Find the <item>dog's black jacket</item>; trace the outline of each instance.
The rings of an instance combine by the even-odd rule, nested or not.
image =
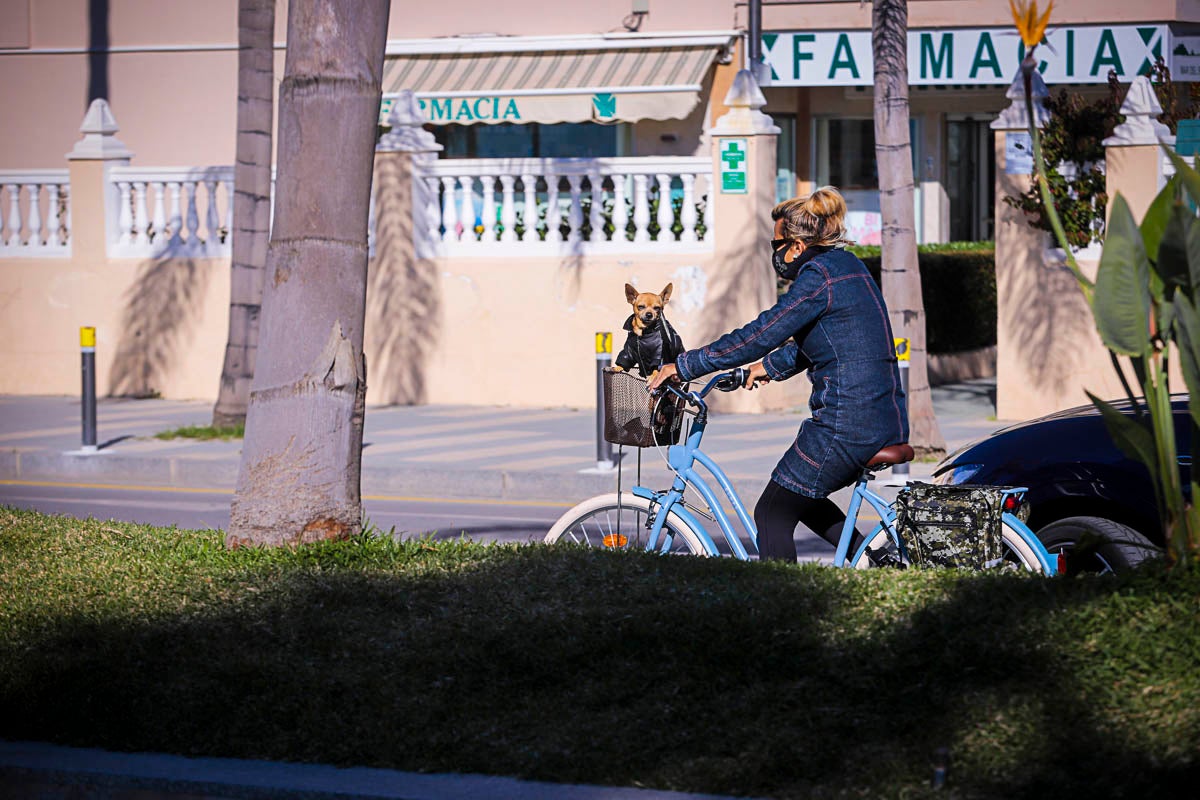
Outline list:
[[[679,336],[671,325],[662,317],[644,328],[640,337],[633,330],[634,315],[630,315],[623,327],[628,333],[626,341],[616,360],[617,365],[628,371],[636,365],[645,378],[659,369],[663,363],[672,363],[685,349]]]

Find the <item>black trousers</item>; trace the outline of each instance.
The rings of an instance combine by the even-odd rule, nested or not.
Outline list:
[[[819,536],[836,547],[846,519],[845,514],[828,498],[812,498],[792,491],[772,480],[764,490],[755,507],[754,517],[758,533],[760,559],[795,562],[797,555],[794,536],[797,525],[803,524]],[[863,538],[856,528],[850,551],[851,555],[856,551]]]

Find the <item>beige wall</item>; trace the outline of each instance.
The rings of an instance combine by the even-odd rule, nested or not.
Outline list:
[[[730,328],[747,320],[723,320],[712,304],[710,256],[652,256],[587,259],[469,258],[417,262],[416,269],[430,276],[419,293],[374,281],[368,303],[365,349],[368,357],[368,403],[393,403],[416,380],[429,403],[589,407],[595,400],[594,332],[612,331],[616,356],[625,339],[621,326],[631,311],[622,291],[626,281],[654,292],[673,282],[675,293],[667,314],[687,345],[699,346],[715,321]],[[89,325],[97,328],[97,388],[101,396],[158,394],[172,398],[215,399],[227,330],[229,286],[227,259],[118,260],[81,258],[73,259],[4,259],[0,280],[0,394],[79,394],[79,327]],[[803,402],[801,379],[756,395],[772,407],[793,407]],[[425,322],[400,328],[390,311],[399,303]],[[429,352],[423,363],[412,364],[413,353]]]
[[[502,3],[469,0],[464,2],[421,4],[406,2],[393,2],[389,26],[389,39],[418,38],[463,34],[550,35],[566,33],[624,32],[623,20],[630,15],[631,0],[594,0],[557,5],[529,1]],[[728,0],[650,0],[650,12],[642,21],[639,30],[644,33],[683,31],[728,30],[734,22],[734,4]]]
[[[6,259],[0,272],[0,363],[0,394],[80,394],[79,327],[94,326],[97,330],[97,392],[103,396],[160,394],[172,398],[215,398],[227,326],[229,270],[227,261],[208,259],[158,261],[98,259],[67,261],[40,259]]]

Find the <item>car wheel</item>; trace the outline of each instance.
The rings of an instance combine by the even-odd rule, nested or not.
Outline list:
[[[1051,554],[1065,553],[1067,564],[1066,574],[1095,573],[1116,573],[1130,570],[1145,560],[1159,555],[1161,551],[1140,533],[1125,525],[1105,518],[1080,516],[1061,519],[1042,528],[1036,534]]]

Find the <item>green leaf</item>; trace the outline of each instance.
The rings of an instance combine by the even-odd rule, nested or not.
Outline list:
[[[1194,293],[1195,289],[1200,287],[1200,226],[1194,219],[1188,229],[1186,245],[1189,268],[1189,293]]]
[[[1180,354],[1181,369],[1189,395],[1189,410],[1195,424],[1200,427],[1200,319],[1195,304],[1183,292],[1176,292],[1173,305],[1175,311],[1174,318],[1175,338]]]
[[[1189,235],[1195,223],[1195,218],[1182,203],[1173,203],[1168,218],[1157,253],[1157,271],[1165,284],[1191,289],[1191,272],[1189,264]],[[1143,228],[1143,240],[1146,233]]]
[[[1177,195],[1180,189],[1178,177],[1172,177],[1151,203],[1142,220],[1140,227],[1146,252],[1153,254],[1159,252],[1160,243],[1170,217],[1172,209],[1177,203]]]
[[[1096,279],[1093,307],[1098,330],[1105,345],[1116,352],[1126,355],[1145,355],[1151,348],[1149,335],[1150,297],[1150,268],[1140,231],[1124,198],[1118,193],[1113,200],[1108,229]]]
[[[1149,470],[1152,482],[1156,487],[1160,487],[1157,451],[1153,432],[1144,422],[1128,417],[1106,402],[1087,392],[1089,398],[1100,412],[1114,444],[1127,456],[1144,464]]]
[[[1175,178],[1179,179],[1193,203],[1200,204],[1200,173],[1187,164],[1185,160],[1178,155],[1173,148],[1164,146],[1164,150],[1175,166],[1176,172]]]

